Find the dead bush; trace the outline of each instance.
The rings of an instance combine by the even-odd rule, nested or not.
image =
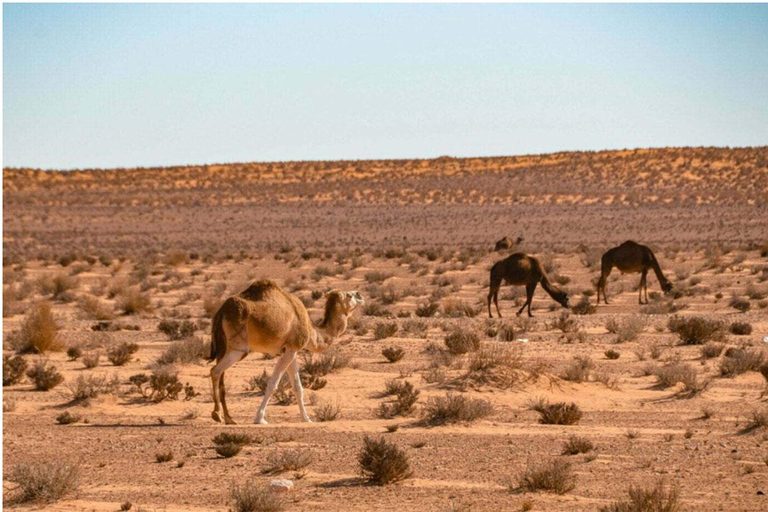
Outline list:
[[[465,317],[470,318],[474,318],[479,314],[480,310],[460,299],[446,299],[443,304],[443,312],[446,317],[451,318],[461,318]]]
[[[94,368],[98,366],[100,362],[101,353],[98,351],[93,351],[82,356],[81,361],[86,369],[90,369]]]
[[[572,312],[577,315],[589,315],[593,314],[597,311],[597,307],[592,302],[588,296],[582,296],[579,302],[571,308]]]
[[[210,318],[214,316],[216,312],[221,308],[222,301],[219,297],[212,295],[205,295],[203,298],[203,309],[205,313],[206,317]]]
[[[387,394],[394,394],[396,398],[395,402],[388,404],[381,404],[377,414],[382,418],[389,419],[398,416],[403,416],[411,413],[419,397],[420,391],[415,389],[413,385],[408,381],[399,382],[391,380],[387,382]]]
[[[169,319],[163,319],[158,325],[158,330],[168,336],[169,340],[174,341],[179,340],[193,336],[196,329],[196,325],[188,320],[180,321]]]
[[[600,507],[600,512],[678,512],[681,508],[679,501],[679,491],[675,486],[667,487],[663,479],[659,479],[653,487],[646,488],[631,486],[628,492],[629,495],[627,499],[617,501],[610,505],[606,506]]]
[[[186,364],[195,364],[199,362],[201,358],[206,357],[206,350],[207,346],[202,339],[195,337],[190,337],[170,344],[157,360],[157,365]]]
[[[115,366],[123,366],[131,360],[132,355],[139,350],[138,344],[130,342],[123,342],[118,345],[110,348],[107,351],[107,359]]]
[[[63,382],[64,378],[58,371],[54,365],[50,365],[45,361],[42,360],[35,363],[27,372],[27,376],[34,384],[37,391],[48,391]]]
[[[730,300],[728,305],[733,308],[741,312],[742,313],[746,313],[751,308],[751,304],[749,300],[742,298],[734,296]]]
[[[26,316],[22,324],[20,332],[14,347],[18,351],[22,353],[43,353],[47,351],[57,351],[62,349],[62,344],[57,340],[58,327],[51,312],[51,305],[47,302],[39,302],[34,305]]]
[[[21,381],[28,366],[26,361],[22,356],[18,356],[3,355],[3,386],[7,386],[15,384]]]
[[[482,344],[480,349],[471,355],[466,373],[458,378],[455,382],[463,387],[467,385],[478,386],[489,385],[503,389],[509,388],[523,381],[536,377],[537,373],[527,371],[524,367],[521,347],[513,347],[497,342]]]
[[[449,334],[444,338],[444,342],[449,352],[454,355],[477,351],[480,346],[480,336],[477,331],[472,328],[459,326],[455,326]]]
[[[510,490],[521,492],[532,492],[541,491],[552,492],[558,494],[564,494],[575,488],[576,478],[571,469],[571,464],[563,460],[558,459],[554,459],[536,464],[529,464],[527,468],[517,477],[516,484],[510,483]]]
[[[746,322],[734,322],[730,324],[729,329],[730,332],[735,335],[749,335],[753,332],[752,325]]]
[[[585,438],[571,435],[568,440],[564,444],[562,452],[563,455],[576,455],[589,452],[595,448],[592,442]]]
[[[392,317],[392,313],[388,309],[384,307],[380,304],[376,302],[367,302],[363,307],[362,311],[365,316],[378,317],[385,317],[389,318]]]
[[[702,359],[709,359],[719,357],[723,350],[724,350],[725,344],[716,342],[711,342],[711,341],[701,346],[700,350]]]
[[[647,323],[646,318],[640,315],[633,315],[622,319],[621,321],[616,323],[615,327],[615,332],[617,335],[616,343],[622,343],[636,340],[646,327]]]
[[[560,313],[557,319],[550,324],[551,329],[559,330],[564,333],[568,333],[576,331],[578,328],[578,324],[577,320],[573,319],[568,311],[564,311]]]
[[[382,350],[382,354],[390,363],[394,363],[399,361],[405,356],[405,352],[402,348],[398,347],[388,347]]]
[[[73,402],[83,401],[94,398],[102,394],[113,394],[119,387],[119,380],[116,374],[110,380],[106,375],[96,376],[87,376],[80,374],[75,380],[67,383],[67,387],[71,394]]]
[[[315,406],[315,419],[319,422],[323,422],[334,421],[340,417],[342,410],[341,405],[337,402],[325,402]]]
[[[574,356],[574,358],[570,365],[566,368],[562,376],[563,379],[569,381],[579,383],[589,381],[591,373],[593,372],[595,365],[589,356]]]
[[[609,349],[604,352],[604,354],[608,359],[613,360],[618,359],[620,356],[620,352],[617,351],[613,349]]]
[[[242,445],[248,445],[255,441],[250,435],[242,433],[228,432],[222,432],[213,437],[213,443],[216,445],[237,444]]]
[[[493,406],[487,400],[481,399],[471,399],[464,396],[450,393],[442,397],[431,397],[427,402],[424,408],[424,419],[427,424],[434,425],[441,425],[460,422],[471,422],[481,418],[489,416],[493,411]]]
[[[724,337],[724,325],[719,321],[696,316],[690,317],[683,317],[673,316],[668,321],[668,329],[672,332],[677,334],[684,345],[696,345],[703,344],[709,341],[721,341]]]
[[[729,348],[725,353],[723,358],[721,359],[719,368],[721,376],[731,378],[749,371],[758,371],[766,359],[765,353],[760,349],[738,348]]]
[[[233,503],[232,507],[235,512],[279,512],[284,509],[284,505],[280,496],[267,487],[248,480],[242,485],[234,485],[231,490],[230,494]]]
[[[157,463],[162,463],[169,462],[174,459],[173,458],[173,454],[172,450],[168,449],[167,451],[157,452],[155,455],[155,459]]]
[[[139,287],[130,287],[118,295],[116,303],[117,308],[122,311],[126,315],[130,315],[139,314],[144,312],[148,312],[152,310],[150,297],[148,293],[141,291]]]
[[[582,412],[578,406],[574,403],[567,404],[563,402],[549,403],[546,399],[541,398],[528,405],[532,409],[540,414],[539,423],[543,424],[570,425],[576,424],[582,417]]]
[[[18,484],[20,492],[19,501],[24,502],[52,503],[77,490],[79,483],[79,466],[56,458],[52,459],[20,464],[12,469],[8,478],[9,480]]]
[[[214,448],[217,454],[224,458],[230,458],[235,456],[240,453],[243,447],[243,444],[230,443],[225,444],[217,444]]]
[[[379,340],[387,338],[393,336],[397,332],[398,328],[397,324],[394,322],[377,322],[374,327],[373,332],[374,340]]]
[[[56,416],[56,422],[59,424],[64,425],[76,423],[82,419],[80,415],[71,413],[70,411],[66,411]]]
[[[293,449],[281,452],[273,452],[268,458],[268,466],[261,472],[265,474],[278,474],[289,471],[298,471],[303,469],[311,463],[313,458],[312,454],[309,450],[301,449]]]
[[[169,366],[164,365],[157,368],[153,371],[149,378],[149,386],[152,391],[149,397],[156,402],[160,402],[166,399],[177,400],[179,393],[185,388],[178,380],[178,371]]]
[[[380,485],[385,485],[397,482],[413,476],[406,453],[393,444],[381,439],[377,441],[365,436],[363,447],[358,455],[358,460],[361,474],[370,482]]]
[[[432,301],[420,304],[415,310],[416,317],[427,318],[432,317],[436,314],[439,309],[439,303]]]
[[[81,298],[79,302],[80,309],[84,312],[87,318],[98,320],[111,320],[114,316],[111,308],[96,297],[89,295]]]

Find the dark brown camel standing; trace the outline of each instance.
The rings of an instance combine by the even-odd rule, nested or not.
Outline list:
[[[627,241],[605,252],[601,261],[601,275],[597,285],[597,301],[599,305],[601,291],[606,304],[608,303],[605,291],[607,280],[613,268],[618,268],[623,274],[632,273],[642,273],[639,287],[639,303],[643,305],[642,296],[645,291],[645,303],[648,304],[647,285],[647,274],[649,269],[653,269],[663,291],[668,294],[673,287],[669,280],[663,275],[661,268],[655,256],[650,248],[632,241]]]
[[[496,242],[494,250],[499,251],[509,249],[516,245],[518,245],[523,241],[523,237],[519,237],[514,241],[506,236]]]
[[[542,287],[553,299],[564,307],[568,308],[568,297],[566,293],[552,286],[542,266],[536,258],[522,253],[516,253],[494,264],[490,272],[490,290],[488,296],[488,305],[489,317],[493,318],[491,310],[491,300],[493,300],[500,319],[501,315],[498,304],[498,292],[503,281],[511,285],[526,285],[527,300],[517,313],[518,317],[528,306],[528,317],[532,316],[531,311],[531,305],[533,296],[538,283],[541,283]]]

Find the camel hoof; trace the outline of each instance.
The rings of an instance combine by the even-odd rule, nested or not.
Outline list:
[[[260,424],[265,425],[269,423],[264,419],[263,418],[261,419],[254,419],[254,424]]]
[[[213,411],[211,414],[212,419],[215,421],[220,423],[221,421],[221,419],[219,414],[217,411]]]
[[[309,423],[313,423],[313,421],[308,417],[307,417],[303,419],[304,422]]]
[[[237,423],[229,417],[225,417],[225,424],[230,425],[236,425]]]

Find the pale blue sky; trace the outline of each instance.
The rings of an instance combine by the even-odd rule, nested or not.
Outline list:
[[[3,121],[4,165],[52,168],[120,167],[254,161],[508,155],[557,151],[693,145],[768,145],[768,5],[182,5],[4,4],[3,30]]]

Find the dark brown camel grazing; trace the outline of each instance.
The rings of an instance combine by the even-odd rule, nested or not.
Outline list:
[[[532,300],[537,284],[540,283],[544,289],[553,299],[564,307],[569,307],[567,294],[551,285],[543,268],[537,259],[522,253],[516,253],[494,264],[490,272],[490,290],[488,296],[488,305],[489,317],[493,318],[491,310],[491,299],[495,304],[498,315],[502,317],[498,304],[498,292],[503,281],[511,285],[526,285],[527,300],[517,313],[518,317],[528,306],[528,317],[532,316],[531,311]]]
[[[510,237],[505,236],[501,240],[497,241],[494,250],[499,251],[509,249],[516,245],[519,245],[523,241],[523,237],[518,237],[514,242]]]
[[[664,293],[669,293],[673,287],[669,280],[664,276],[657,260],[651,249],[646,246],[631,241],[627,241],[605,252],[601,261],[601,275],[597,285],[597,301],[599,305],[601,291],[606,304],[608,303],[605,291],[607,280],[613,268],[618,268],[623,274],[632,273],[642,273],[639,287],[639,303],[643,304],[642,297],[645,290],[645,303],[648,304],[647,285],[647,274],[649,269],[653,269]]]

